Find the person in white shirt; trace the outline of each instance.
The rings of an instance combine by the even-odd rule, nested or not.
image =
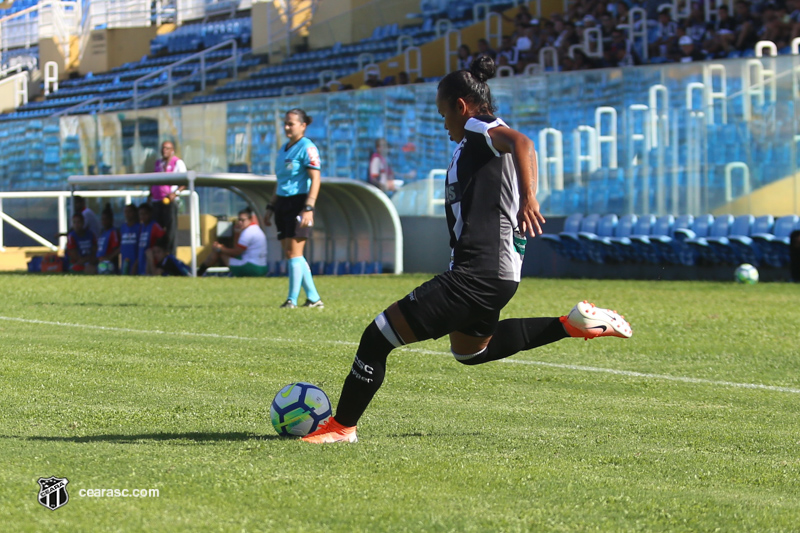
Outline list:
[[[239,234],[232,247],[227,247],[216,241],[213,244],[213,251],[206,259],[197,274],[202,275],[208,267],[221,264],[229,266],[231,274],[235,277],[262,277],[268,274],[267,259],[267,241],[266,236],[259,225],[257,217],[250,207],[246,207],[238,213],[236,225]]]

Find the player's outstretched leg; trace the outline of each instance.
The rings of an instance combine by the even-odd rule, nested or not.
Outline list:
[[[456,360],[465,365],[477,365],[506,358],[519,352],[533,349],[570,337],[589,339],[602,336],[631,337],[632,331],[630,324],[614,311],[599,308],[585,301],[577,304],[568,315],[560,317],[552,317],[513,319],[507,319],[499,322],[489,344],[480,352],[469,354],[460,354],[451,350]]]
[[[629,323],[615,311],[597,307],[593,304],[583,301],[575,305],[568,315],[560,318],[566,332],[573,337],[581,337],[587,340],[598,337],[609,336],[628,338],[632,337],[632,329]]]

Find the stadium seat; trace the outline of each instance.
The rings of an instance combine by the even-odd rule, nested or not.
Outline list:
[[[753,215],[740,215],[734,219],[727,236],[708,236],[707,241],[709,246],[713,251],[713,255],[719,262],[727,264],[737,264],[737,249],[731,245],[732,239],[739,239],[743,237],[749,237],[755,218]]]
[[[578,235],[579,232],[588,233],[595,233],[600,218],[600,214],[591,214],[581,218],[579,231],[574,233],[565,231],[559,234],[560,241],[563,245],[566,256],[572,259],[580,261],[586,261],[588,257],[585,250],[582,247]]]
[[[612,246],[609,238],[614,236],[616,227],[618,222],[618,216],[615,214],[609,214],[604,216],[598,221],[596,232],[578,232],[578,238],[579,244],[582,249],[581,253],[594,263],[604,263],[607,256]]]
[[[561,239],[560,235],[544,233],[539,237],[549,244],[556,253],[565,257],[569,257],[566,251],[565,246]],[[577,234],[580,229],[580,224],[583,217],[582,213],[573,213],[566,218],[562,233],[568,233]],[[393,197],[393,201],[397,205],[395,198],[405,191],[401,191]]]
[[[695,254],[695,261],[699,260],[706,263],[713,264],[719,263],[721,259],[715,252],[715,248],[709,244],[709,239],[718,239],[722,237],[727,237],[734,219],[733,215],[725,214],[716,217],[708,228],[707,235],[693,237],[686,239],[685,243],[689,245],[693,250]]]
[[[735,235],[731,234],[728,238],[728,246],[733,250],[735,258],[735,264],[748,263],[756,266],[760,265],[762,258],[760,251],[751,235],[762,234],[771,234],[774,226],[774,217],[771,215],[764,215],[754,219],[751,229],[751,233],[747,236]]]
[[[771,234],[760,233],[752,235],[752,238],[759,250],[760,256],[766,264],[775,267],[779,267],[786,266],[789,262],[789,238],[793,230],[800,228],[800,218],[796,215],[788,215],[779,218],[774,225],[774,232]]]
[[[620,217],[616,227],[614,236],[608,238],[610,246],[607,255],[607,260],[614,262],[622,262],[628,259],[627,248],[630,244],[630,237],[633,233],[634,227],[638,220],[638,216],[634,214],[628,214]]]
[[[675,220],[671,235],[663,236],[659,236],[653,235],[648,238],[650,244],[654,246],[661,261],[676,264],[682,264],[681,252],[683,252],[683,241],[690,235],[695,235],[691,230],[695,221],[694,216],[690,215],[680,215]],[[691,262],[691,255],[685,258]]]
[[[650,234],[634,234],[630,238],[634,256],[639,261],[657,264],[662,262],[664,259],[659,252],[658,248],[654,244],[654,240],[664,237],[671,237],[675,221],[674,215],[665,215],[656,218],[650,228]]]

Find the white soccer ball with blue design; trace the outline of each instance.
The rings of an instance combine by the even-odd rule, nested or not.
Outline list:
[[[736,269],[735,274],[735,278],[737,282],[750,285],[756,284],[759,280],[759,274],[757,269],[753,265],[745,263],[741,265]]]
[[[270,411],[271,421],[273,426],[279,435],[290,436],[304,436],[316,430],[320,424],[331,416],[332,410],[330,402],[326,394],[319,388],[309,383],[303,382],[297,382],[285,386],[277,393],[272,403]]]

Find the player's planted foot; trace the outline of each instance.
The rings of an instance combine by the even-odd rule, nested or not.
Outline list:
[[[293,303],[291,299],[287,299],[280,307],[281,308],[294,309],[297,307],[295,303]]]
[[[317,308],[321,309],[324,308],[324,304],[321,299],[316,301],[317,302],[313,302],[307,299],[305,303],[304,303],[302,307],[311,308]]]
[[[344,442],[353,443],[357,442],[356,426],[348,427],[342,425],[337,422],[334,417],[330,417],[327,421],[322,424],[317,430],[302,438],[303,441],[313,443],[329,443]]]
[[[629,323],[622,316],[611,310],[596,307],[594,304],[585,301],[577,303],[567,316],[559,317],[567,333],[573,337],[581,337],[587,340],[604,336],[612,336],[624,338],[630,338],[632,334],[632,329]]]

